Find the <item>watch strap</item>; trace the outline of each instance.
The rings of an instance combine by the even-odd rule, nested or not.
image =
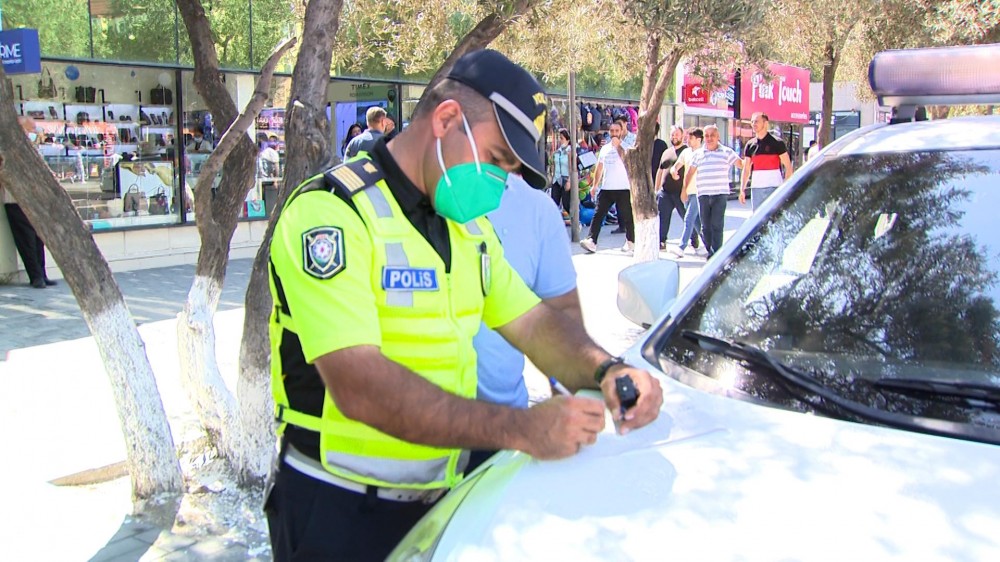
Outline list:
[[[615,365],[624,364],[624,359],[620,357],[611,357],[602,362],[595,371],[594,376],[595,381],[600,385],[604,379],[609,369]]]

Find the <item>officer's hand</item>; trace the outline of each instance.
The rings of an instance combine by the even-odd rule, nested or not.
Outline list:
[[[647,371],[626,365],[612,367],[607,374],[601,385],[601,390],[608,408],[611,412],[618,432],[623,435],[634,429],[642,427],[652,422],[658,415],[663,402],[662,391],[658,380],[650,375]],[[630,376],[639,394],[639,398],[636,404],[622,415],[616,389],[615,379],[625,375]]]
[[[598,433],[603,430],[605,421],[603,404],[599,400],[566,396],[557,396],[545,402],[530,408],[525,412],[527,419],[525,442],[522,450],[536,458],[544,460],[560,459],[575,454],[585,445],[594,444]]]

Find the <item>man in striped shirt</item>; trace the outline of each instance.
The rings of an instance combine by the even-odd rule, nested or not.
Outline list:
[[[749,180],[751,195],[751,206],[754,211],[771,195],[782,182],[791,176],[793,169],[785,143],[771,135],[769,131],[769,118],[765,113],[757,112],[752,115],[751,123],[756,136],[745,146],[744,159],[746,163],[743,168],[739,198],[741,204],[745,203],[745,191]],[[782,177],[782,168],[785,169]]]
[[[693,153],[689,170],[685,178],[685,193],[691,181],[696,181],[697,191],[702,223],[702,236],[709,259],[721,247],[723,240],[724,222],[728,196],[730,191],[729,172],[730,167],[735,166],[742,169],[744,163],[732,149],[720,143],[720,134],[716,125],[708,125],[704,130],[704,146]]]

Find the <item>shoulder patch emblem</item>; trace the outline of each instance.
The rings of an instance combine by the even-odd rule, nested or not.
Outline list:
[[[346,265],[344,251],[343,231],[339,227],[317,227],[307,231],[302,235],[303,247],[303,267],[306,273],[319,279],[330,279],[345,269]]]

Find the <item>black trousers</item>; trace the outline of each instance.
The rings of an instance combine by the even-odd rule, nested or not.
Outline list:
[[[43,242],[18,204],[14,203],[5,203],[5,209],[15,245],[23,263],[30,282],[34,283],[40,280],[44,281],[47,277],[45,271],[45,254]]]
[[[355,493],[312,478],[283,463],[265,505],[271,539],[273,560],[277,562],[294,561],[383,561],[406,534],[433,505],[420,502],[398,502],[381,499],[375,495]]]
[[[606,190],[602,189],[598,194],[597,206],[590,226],[589,237],[596,243],[600,234],[601,226],[612,204],[616,205],[619,224],[624,227],[627,241],[634,242],[634,229],[630,190]]]
[[[659,242],[662,244],[666,242],[673,212],[676,211],[682,222],[684,221],[686,211],[685,204],[681,201],[681,197],[680,193],[669,192],[661,190],[657,195],[657,201],[659,220]]]
[[[570,190],[567,189],[568,177],[563,176],[556,179],[551,185],[551,195],[553,200],[560,209],[568,211],[569,209],[569,200]]]

